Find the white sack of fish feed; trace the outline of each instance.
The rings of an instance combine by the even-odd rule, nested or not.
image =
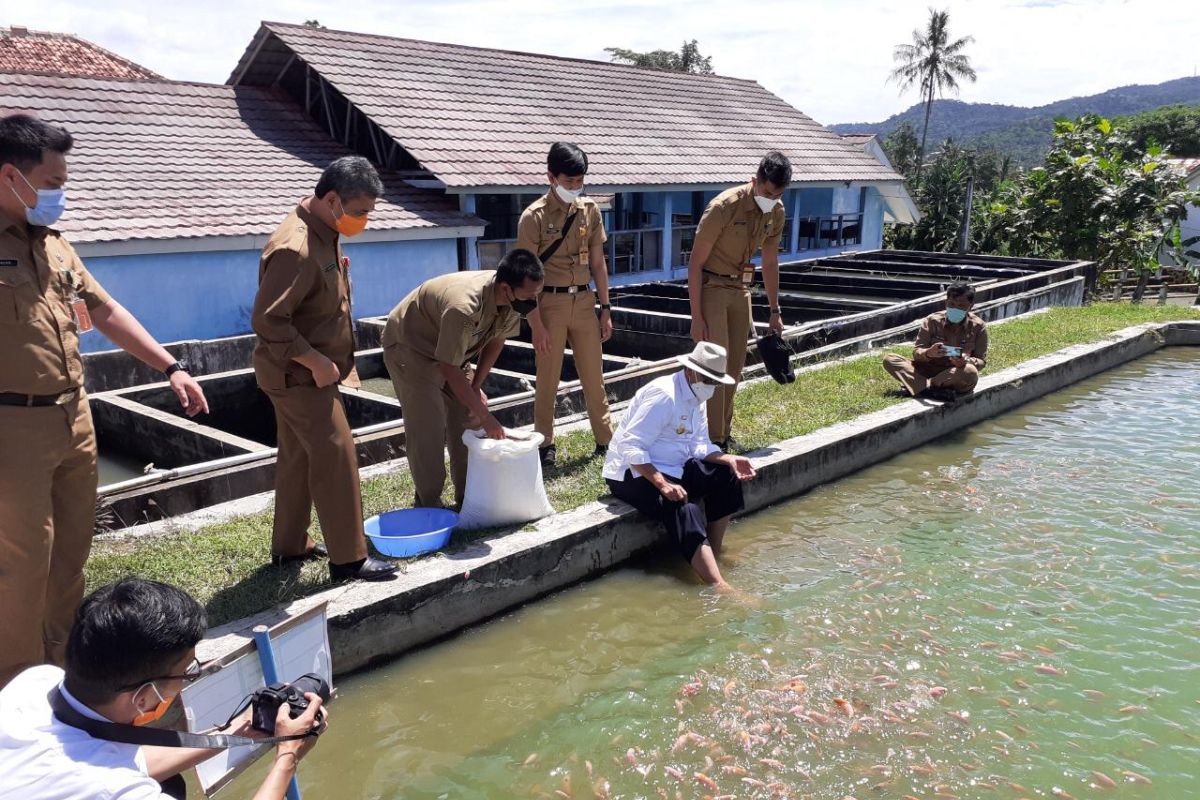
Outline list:
[[[464,529],[477,529],[529,522],[554,513],[545,491],[538,449],[543,440],[542,434],[506,430],[506,440],[489,439],[482,430],[466,430],[462,438],[469,451],[466,486],[458,527]]]

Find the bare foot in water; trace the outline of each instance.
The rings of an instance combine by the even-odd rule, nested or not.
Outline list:
[[[718,594],[729,597],[732,600],[742,605],[755,608],[761,608],[764,602],[763,598],[732,586],[723,581],[711,586]]]

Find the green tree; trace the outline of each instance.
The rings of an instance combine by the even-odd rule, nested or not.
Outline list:
[[[1009,166],[1007,158],[1001,158],[994,150],[965,147],[948,139],[931,155],[925,168],[923,181],[914,188],[914,201],[922,214],[916,225],[891,227],[887,244],[896,248],[948,252],[957,250],[968,179],[973,176],[975,181],[970,248],[973,252],[989,252],[1001,249],[1003,244],[986,217],[986,205],[1007,181]]]
[[[1200,157],[1200,106],[1173,105],[1113,120],[1113,126],[1132,140],[1134,147],[1143,151],[1153,145],[1158,145],[1167,150],[1174,156],[1179,158]]]
[[[898,65],[888,78],[897,82],[902,93],[917,85],[925,104],[925,115],[919,152],[923,161],[934,97],[943,96],[947,90],[957,92],[960,80],[975,82],[977,75],[964,51],[967,45],[974,41],[972,36],[966,36],[951,42],[948,30],[948,11],[938,11],[931,8],[925,31],[913,30],[911,44],[900,44],[895,47],[893,56]],[[923,163],[918,161],[915,180],[919,183]]]
[[[908,181],[913,181],[916,175],[918,166],[921,160],[920,153],[920,143],[917,137],[915,128],[910,122],[904,122],[888,134],[884,139],[881,144],[889,160],[898,172]]]
[[[613,62],[629,64],[643,68],[699,74],[713,74],[710,57],[705,57],[700,54],[697,40],[693,39],[689,42],[684,42],[678,52],[666,50],[658,50],[646,52],[640,52],[614,47],[605,48]]]
[[[1140,277],[1132,299],[1140,302],[1151,274],[1157,271],[1159,254],[1179,238],[1179,223],[1186,215],[1187,203],[1200,203],[1200,193],[1189,191],[1161,148],[1156,145],[1140,150],[1129,137],[1099,116],[1087,115],[1075,121],[1061,120],[1055,123],[1054,141],[1043,165],[1024,175],[1018,187],[993,201],[988,210],[997,217],[992,226],[1003,231],[1006,250],[1014,255],[1055,256],[1096,261],[1102,270],[1132,270]]]

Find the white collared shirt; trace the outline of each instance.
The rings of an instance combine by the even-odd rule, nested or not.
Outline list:
[[[682,476],[684,464],[689,458],[701,459],[720,450],[709,439],[706,405],[697,398],[686,380],[684,370],[658,378],[644,386],[636,393],[609,446],[603,470],[604,478],[620,481],[632,465],[650,464],[665,475],[678,479]]]
[[[105,719],[72,697],[61,684],[64,674],[60,668],[44,665],[24,670],[0,691],[0,798],[27,800],[161,800],[166,797],[158,783],[148,776],[147,764],[139,746],[99,740],[54,718],[48,695],[58,685],[66,701],[81,714],[99,720]]]

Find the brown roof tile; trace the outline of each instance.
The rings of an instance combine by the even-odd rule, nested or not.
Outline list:
[[[311,192],[325,164],[351,151],[334,142],[283,93],[270,89],[157,81],[122,81],[50,76],[0,74],[0,115],[25,111],[70,130],[76,143],[70,157],[71,181],[68,185],[68,208],[59,227],[78,242],[269,234],[295,202]],[[484,224],[459,212],[456,203],[439,192],[414,189],[394,174],[384,172],[386,192],[371,219],[371,230],[398,230]]]
[[[82,77],[99,77],[131,80],[144,79],[156,80],[162,78],[152,71],[72,34],[33,31],[17,26],[6,28],[0,27],[0,73],[30,73]]]
[[[901,177],[753,81],[648,70],[618,64],[469,47],[265,22],[230,82],[271,83],[279,72],[278,54],[269,57],[261,44],[274,40],[297,55],[378,124],[426,168],[450,187],[543,186],[547,146],[558,140],[575,141],[588,152],[592,185],[728,184],[746,180],[767,150],[780,149],[792,160],[795,181],[899,181]]]

